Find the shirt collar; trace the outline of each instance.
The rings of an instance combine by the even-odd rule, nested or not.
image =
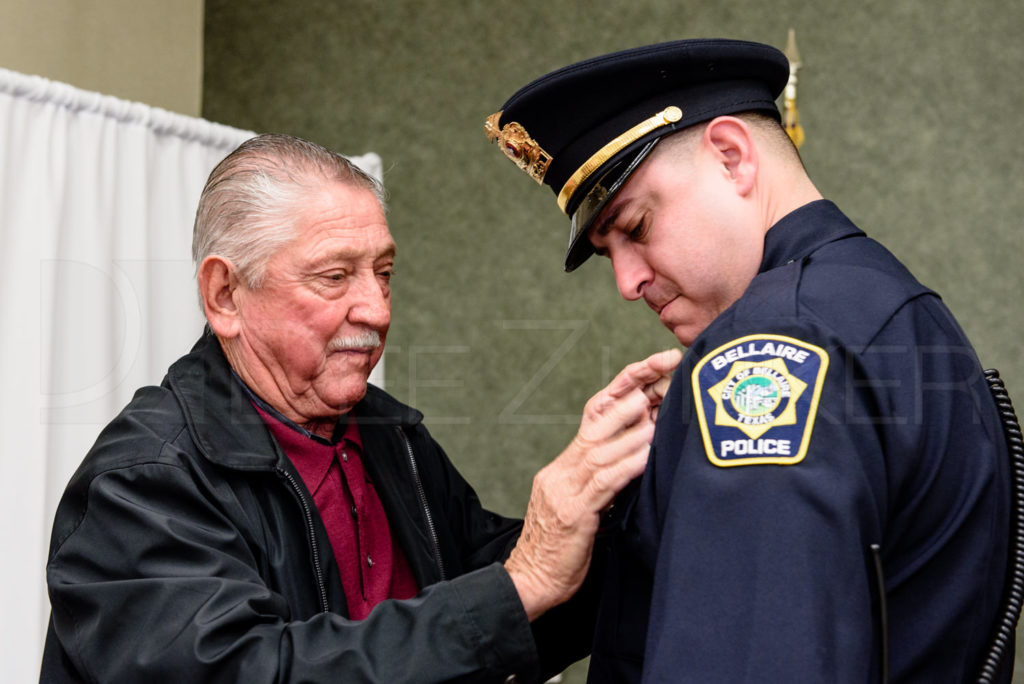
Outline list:
[[[361,457],[363,449],[357,421],[348,414],[341,416],[335,426],[331,440],[324,439],[290,420],[253,392],[232,368],[232,375],[241,386],[278,444],[296,468],[311,493],[316,493],[327,474],[339,449],[354,449]]]

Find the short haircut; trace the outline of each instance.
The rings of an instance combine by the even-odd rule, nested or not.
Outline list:
[[[783,126],[774,117],[758,112],[747,112],[733,115],[747,124],[755,138],[783,159],[802,167],[802,161],[798,151]],[[657,152],[678,155],[690,149],[703,134],[709,121],[688,128],[668,136],[659,143]]]
[[[197,269],[206,257],[216,254],[230,261],[248,287],[256,289],[263,285],[269,260],[294,238],[294,220],[311,193],[328,183],[339,182],[370,191],[386,211],[386,195],[382,184],[343,156],[315,143],[284,134],[264,134],[246,141],[219,163],[211,173],[201,194],[193,230],[192,258]]]

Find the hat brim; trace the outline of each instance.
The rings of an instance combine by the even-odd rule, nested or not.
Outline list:
[[[627,150],[624,159],[616,163],[612,163],[608,171],[601,176],[589,190],[572,215],[569,242],[564,262],[564,272],[571,272],[581,265],[596,252],[589,238],[588,232],[596,219],[607,205],[618,193],[636,170],[649,155],[660,140],[662,136],[644,142],[637,151]]]

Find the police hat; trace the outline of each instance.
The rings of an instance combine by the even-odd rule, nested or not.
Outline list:
[[[564,268],[571,272],[594,252],[586,233],[591,223],[663,136],[722,115],[756,111],[780,118],[775,102],[789,78],[788,60],[778,49],[757,43],[720,39],[698,39],[669,42],[622,51],[580,62],[547,74],[520,89],[486,122],[485,131],[507,156],[539,183],[549,185],[556,195],[559,207],[572,219],[570,237]]]

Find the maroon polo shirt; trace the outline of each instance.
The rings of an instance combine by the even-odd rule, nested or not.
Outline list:
[[[276,440],[296,468],[311,493],[326,528],[339,569],[350,618],[358,620],[366,617],[377,603],[388,598],[412,598],[418,591],[418,587],[402,548],[393,540],[384,508],[363,464],[363,449],[357,421],[351,416],[340,439],[325,440],[292,423],[254,397],[254,405]]]

